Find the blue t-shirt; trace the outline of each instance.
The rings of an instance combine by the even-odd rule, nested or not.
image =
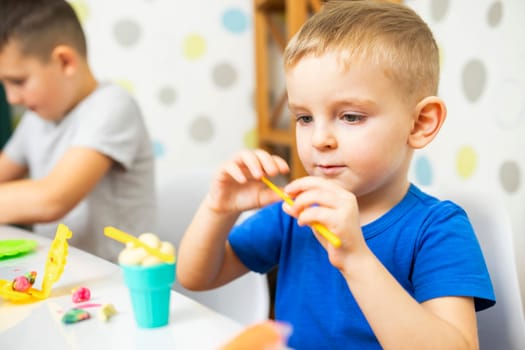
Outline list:
[[[276,203],[260,210],[238,226],[234,227],[229,237],[229,241],[240,260],[250,269],[264,274],[278,265],[278,272],[275,302],[275,318],[289,323],[294,327],[288,345],[296,349],[381,349],[378,341],[339,271],[330,264],[327,253],[314,236],[309,227],[299,227],[295,219],[282,212],[281,203]],[[460,207],[449,201],[441,201],[422,192],[412,184],[403,200],[380,218],[362,227],[363,234],[369,247],[382,263],[411,296],[420,303],[430,299],[447,296],[463,296],[474,297],[477,311],[491,306],[496,302],[487,268],[475,234],[466,214]]]

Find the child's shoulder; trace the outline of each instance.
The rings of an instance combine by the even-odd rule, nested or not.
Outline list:
[[[460,217],[467,217],[465,210],[460,205],[449,199],[434,195],[435,191],[430,188],[424,191],[413,184],[411,184],[405,200],[411,204],[415,210],[411,210],[412,213],[417,213],[418,216],[425,217],[428,219],[432,218],[435,220],[459,216]]]
[[[434,190],[430,188],[427,190],[423,190],[415,185],[411,183],[407,196],[411,196],[418,201],[421,205],[435,208],[442,207],[446,207],[450,208],[459,207],[456,203],[446,198],[442,198],[434,194]]]
[[[97,87],[91,94],[86,97],[86,99],[92,98],[96,99],[107,98],[116,99],[114,100],[134,101],[134,97],[132,96],[130,92],[121,86],[111,82],[100,82]]]
[[[114,83],[106,82],[101,82],[94,91],[83,99],[77,106],[79,110],[84,111],[84,110],[89,111],[89,114],[95,114],[91,111],[96,110],[100,112],[106,111],[108,113],[117,113],[124,110],[125,114],[140,114],[138,104],[136,100],[132,95],[132,94],[122,87]]]

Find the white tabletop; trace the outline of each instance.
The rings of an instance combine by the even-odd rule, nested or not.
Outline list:
[[[54,284],[51,295],[45,300],[27,304],[15,304],[0,298],[0,349],[25,349],[144,349],[216,349],[243,329],[242,325],[176,292],[171,292],[170,321],[167,326],[154,329],[140,329],[135,324],[128,291],[123,282],[120,268],[116,265],[70,246],[66,265],[60,280]],[[8,226],[0,226],[0,239],[33,239],[39,242],[34,252],[15,258],[0,260],[0,279],[8,280],[32,270],[37,271],[37,279],[33,287],[39,290],[47,255],[51,240]],[[91,292],[90,304],[113,304],[119,313],[105,323],[97,318],[98,307],[86,308],[91,314],[91,319],[72,324],[63,324],[61,320],[64,312],[74,307],[71,297],[71,290],[83,286],[88,287]]]

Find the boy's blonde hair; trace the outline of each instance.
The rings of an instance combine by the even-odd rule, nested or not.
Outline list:
[[[310,18],[288,44],[284,54],[285,69],[293,68],[304,56],[320,56],[329,51],[334,51],[340,54],[340,63],[347,68],[355,61],[368,62],[381,67],[387,77],[391,79],[402,95],[409,100],[416,101],[426,96],[437,94],[439,79],[439,52],[432,33],[424,21],[412,10],[402,5],[381,1],[328,1],[321,11]]]
[[[66,45],[71,47],[85,58],[87,54],[86,41],[83,30],[77,16],[70,4],[64,0],[0,0],[0,53],[10,41],[16,41],[23,55],[36,57],[46,62],[54,48],[59,45]]]

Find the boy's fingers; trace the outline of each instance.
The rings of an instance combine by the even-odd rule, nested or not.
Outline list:
[[[244,151],[240,153],[239,162],[247,168],[248,172],[252,177],[257,178],[261,177],[263,172],[262,165],[260,160],[254,151]]]
[[[234,180],[240,183],[245,183],[247,180],[245,175],[241,168],[236,164],[234,163],[230,163],[225,165],[224,170],[227,174],[231,176]]]
[[[279,173],[288,173],[290,169],[289,170],[289,166],[284,159],[278,156],[274,155],[272,156],[274,161],[277,165],[279,170]],[[275,173],[274,175],[276,175]]]
[[[262,169],[265,175],[266,174],[270,176],[274,176],[278,174],[279,173],[279,169],[278,165],[275,160],[274,156],[270,155],[268,152],[259,149],[254,152],[257,157],[258,158],[263,169]],[[261,173],[259,177],[263,175],[263,173]]]
[[[254,151],[248,150],[239,152],[230,162],[225,164],[222,170],[239,183],[245,183],[250,179],[259,179],[266,174],[269,176],[274,176],[283,173],[289,172],[289,167],[285,160],[278,156],[269,154],[268,152],[259,149]]]
[[[338,191],[341,189],[341,186],[333,182],[333,181],[313,176],[307,176],[294,180],[286,185],[284,189],[288,193],[298,193],[315,189],[320,189]]]
[[[266,174],[269,176],[274,176],[280,173],[289,171],[288,166],[285,161],[281,158],[277,156],[272,155],[265,151],[260,149],[252,151],[245,151],[241,153],[240,158],[244,165],[248,168],[249,172],[254,178],[259,179]]]

